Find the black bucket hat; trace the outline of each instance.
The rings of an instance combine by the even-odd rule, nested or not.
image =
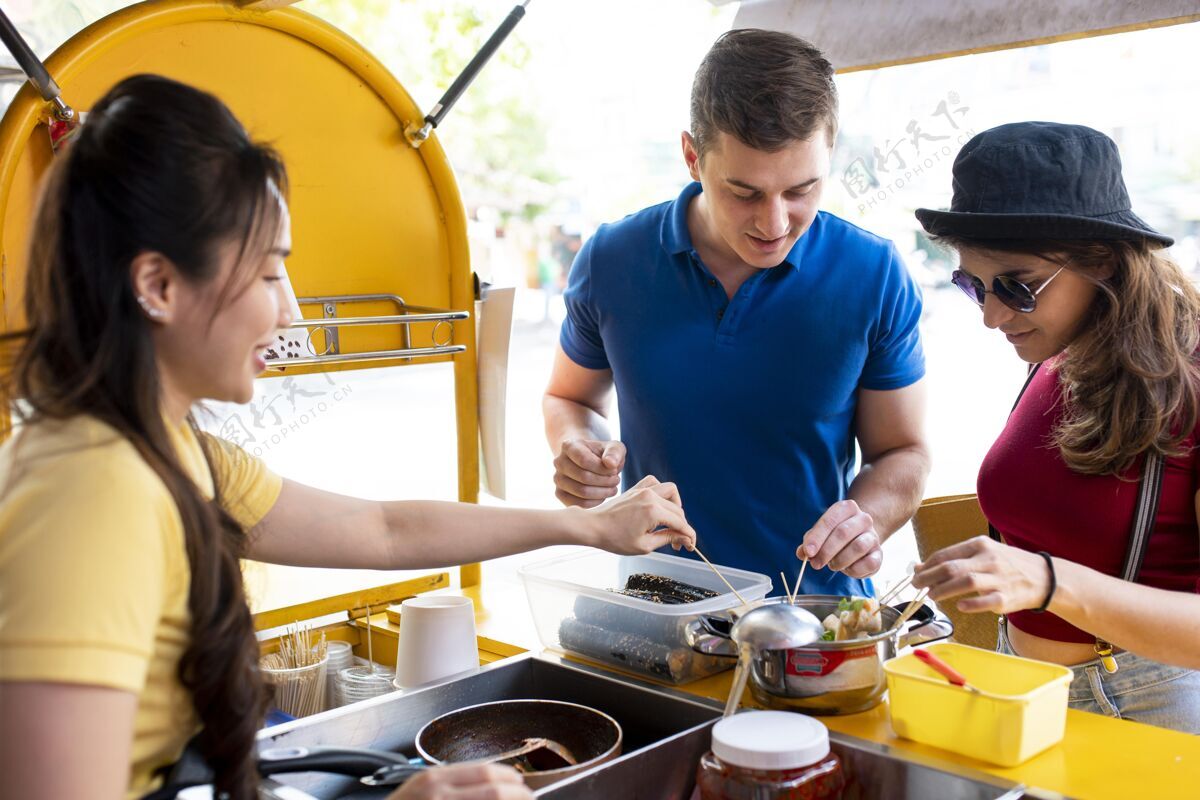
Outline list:
[[[928,234],[987,239],[1143,240],[1153,247],[1170,247],[1175,240],[1158,232],[1133,213],[1122,174],[1120,157],[1115,143],[1105,134],[1085,126],[1045,122],[1022,122],[998,126],[974,136],[959,152],[953,166],[953,195],[949,212],[920,208],[915,214]]]

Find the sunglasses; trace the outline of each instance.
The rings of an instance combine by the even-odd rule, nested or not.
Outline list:
[[[980,278],[960,270],[956,270],[952,273],[951,280],[964,294],[980,307],[984,306],[986,294],[991,293],[1007,307],[1020,313],[1031,313],[1037,308],[1037,297],[1066,267],[1065,263],[1035,291],[1031,289],[1025,284],[1009,276],[1003,275],[993,278],[992,289],[988,290]]]

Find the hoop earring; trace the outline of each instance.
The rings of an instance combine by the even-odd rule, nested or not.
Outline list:
[[[152,319],[161,319],[165,314],[164,310],[152,306],[146,298],[141,295],[137,295],[136,298],[138,303],[144,312]]]

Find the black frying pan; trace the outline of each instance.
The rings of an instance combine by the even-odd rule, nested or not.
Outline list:
[[[467,707],[437,717],[420,730],[415,743],[422,758],[431,764],[454,763],[486,759],[520,746],[525,739],[541,737],[555,741],[570,750],[577,763],[567,767],[527,772],[524,776],[527,785],[536,789],[620,756],[623,736],[619,723],[607,715],[583,705],[549,700],[508,700]],[[285,747],[260,750],[257,764],[262,777],[299,772],[322,772],[359,778],[364,784],[394,788],[425,767],[421,763],[402,754],[379,750],[327,747]],[[212,782],[211,771],[192,754],[185,754],[160,789],[142,800],[172,800],[181,789]]]
[[[524,775],[526,784],[532,788],[539,788],[620,756],[623,739],[621,726],[608,715],[583,705],[551,700],[508,700],[467,707],[438,717],[421,729],[416,738],[417,751],[425,761],[436,764],[482,760],[520,746],[527,739],[540,737],[553,740],[569,750],[576,760],[576,764],[549,769],[538,769],[535,763]]]

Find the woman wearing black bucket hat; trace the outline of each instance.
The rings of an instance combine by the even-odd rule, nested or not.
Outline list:
[[[918,565],[914,585],[931,587],[931,597],[943,603],[956,598],[961,611],[1001,613],[998,649],[1073,667],[1072,707],[1200,734],[1200,497],[1200,365],[1200,292],[1161,250],[1173,243],[1132,213],[1115,144],[1106,135],[1087,127],[1044,122],[1002,125],[973,137],[955,159],[951,210],[915,212],[927,232],[961,256],[953,281],[982,311],[984,324],[1005,334],[1031,372],[1006,426],[981,465],[977,493],[993,533],[946,548]]]

